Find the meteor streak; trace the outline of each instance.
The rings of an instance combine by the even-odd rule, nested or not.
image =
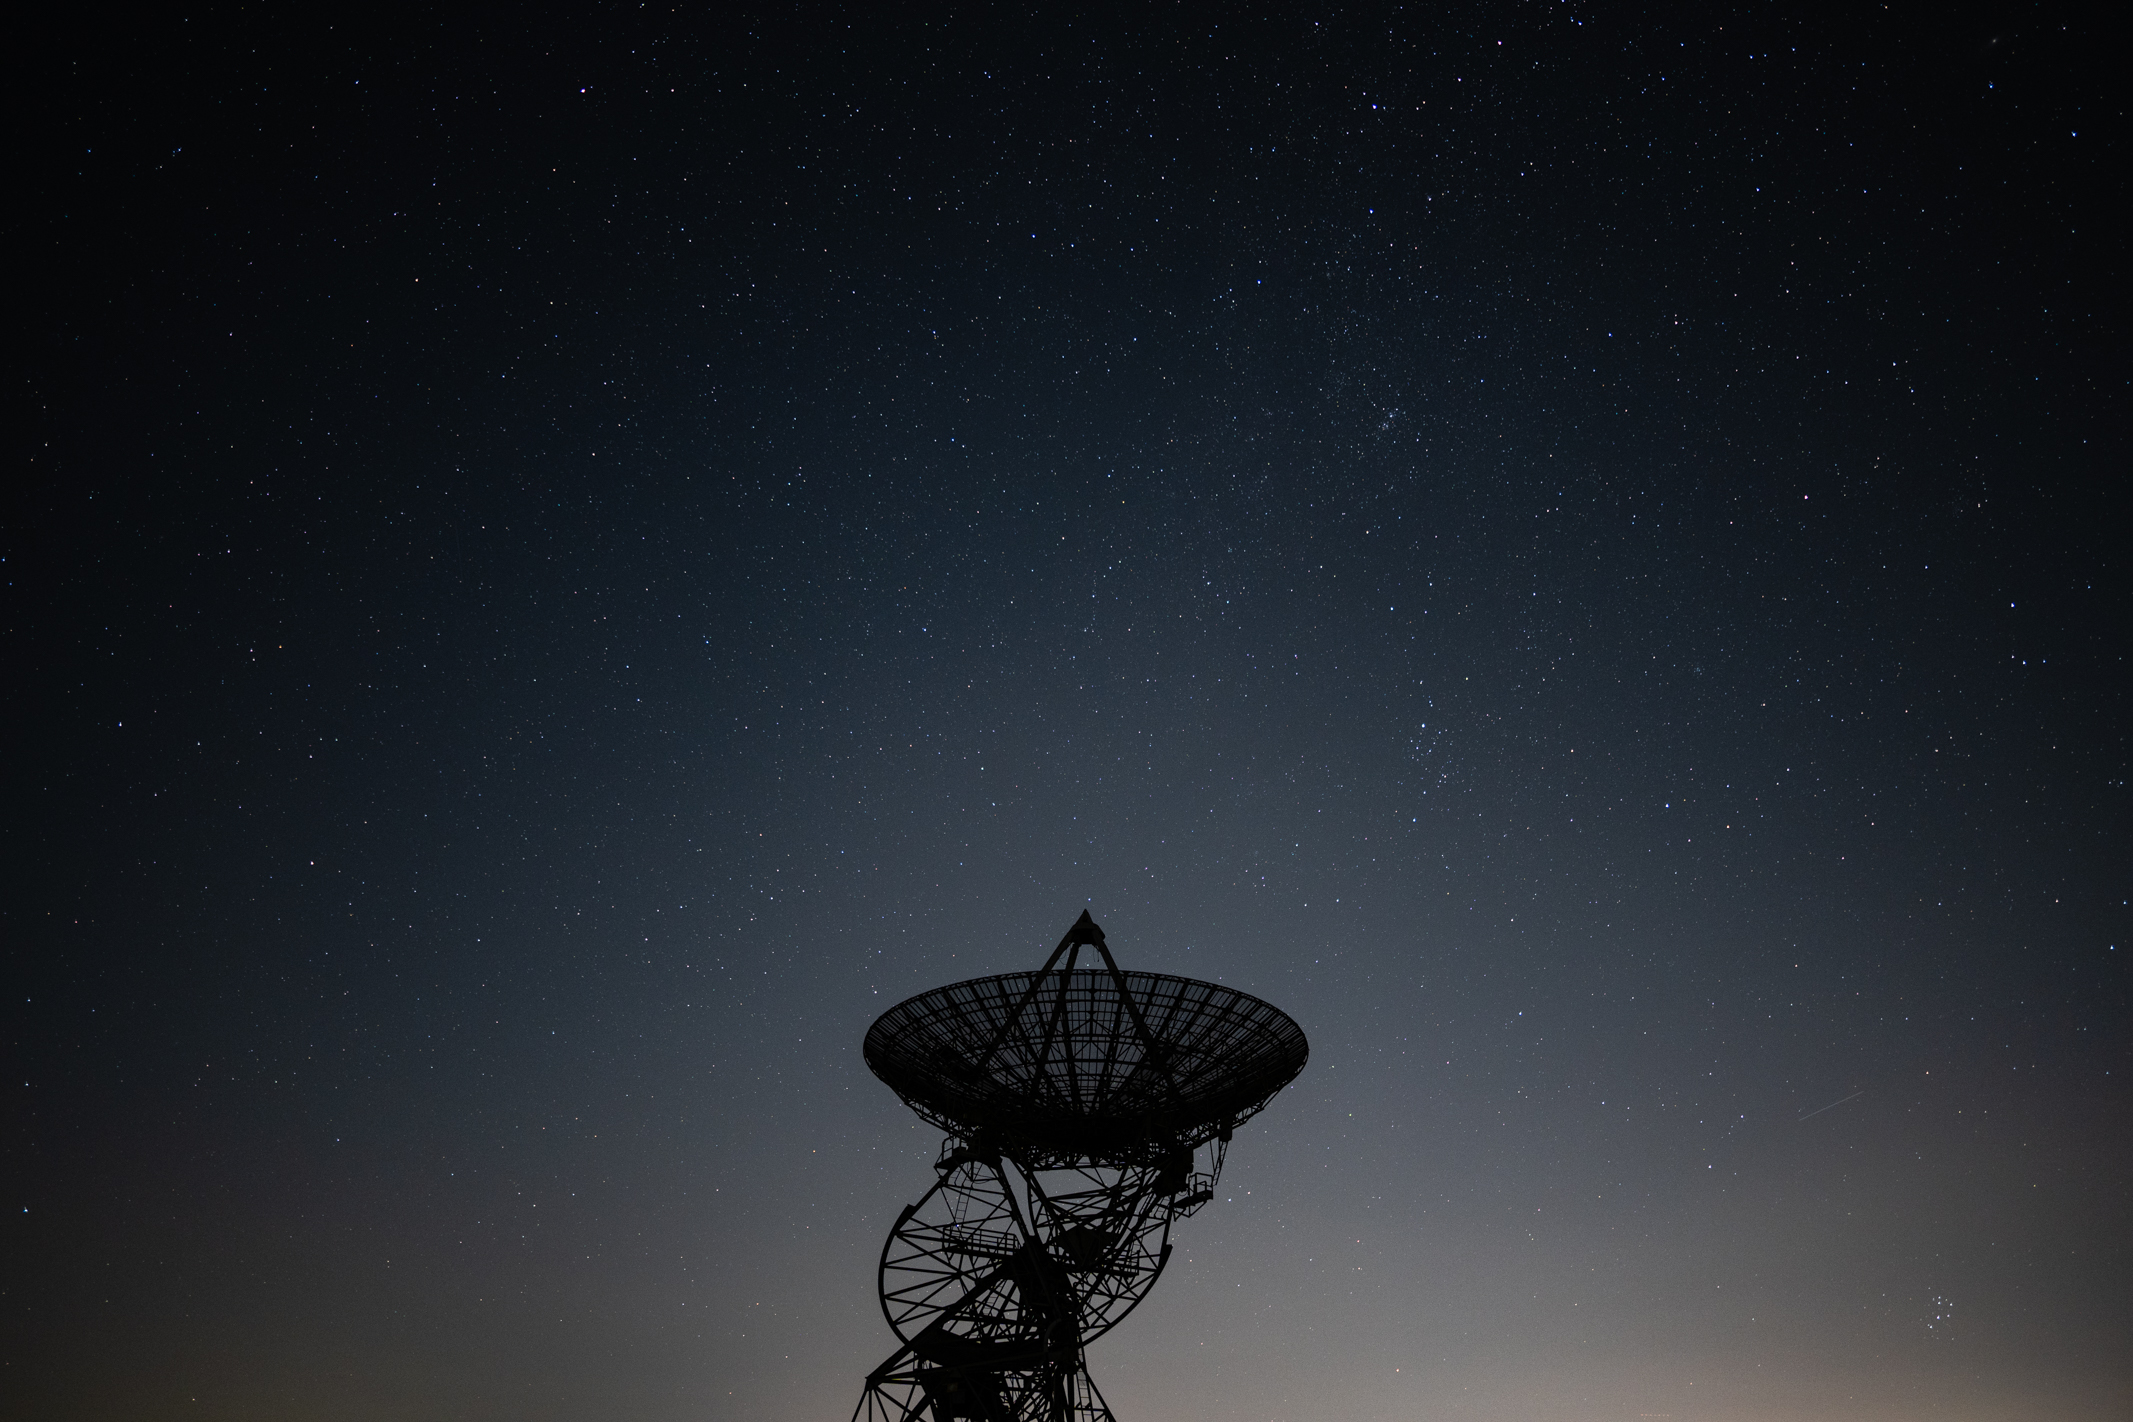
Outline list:
[[[1824,1106],[1797,1118],[1798,1121],[1803,1121],[1821,1113],[1865,1094],[1864,1088],[1848,1096]]]

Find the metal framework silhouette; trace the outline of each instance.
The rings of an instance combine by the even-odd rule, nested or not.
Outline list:
[[[899,1215],[880,1257],[879,1289],[883,1312],[901,1346],[867,1378],[853,1422],[1109,1422],[1112,1414],[1086,1371],[1085,1348],[1138,1305],[1171,1257],[1171,1226],[1211,1200],[1233,1132],[1303,1069],[1309,1048],[1298,1024],[1270,1004],[1219,984],[1119,969],[1099,928],[1085,911],[1039,970],[950,984],[909,999],[877,1018],[864,1040],[866,1064],[920,1116],[947,1132],[931,1189]],[[1102,967],[1077,966],[1084,948],[1094,948]]]

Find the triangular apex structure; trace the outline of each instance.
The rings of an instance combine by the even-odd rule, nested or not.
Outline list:
[[[1140,1008],[1109,950],[1102,931],[1085,908],[983,1052],[969,1066],[978,1075],[990,1070],[1002,1047],[1052,973],[1062,953],[1068,958],[1056,985],[1062,1001],[1071,988],[1072,975],[1082,946],[1095,945],[1131,1022],[1141,1062],[1159,1068],[1174,1105],[1178,1086],[1167,1065],[1169,1054],[1160,1041],[1151,1035]],[[1071,1069],[1071,1053],[1066,1040],[1061,1040],[1062,1054]],[[1064,1018],[1063,1007],[1054,1013],[1055,1018]]]
[[[947,985],[905,1001],[881,1015],[865,1037],[868,1066],[922,1117],[948,1131],[932,1188],[900,1214],[884,1250],[880,1272],[883,1313],[904,1345],[869,1378],[855,1421],[1110,1422],[1111,1414],[1087,1373],[1082,1349],[1136,1307],[1170,1258],[1169,1227],[1210,1201],[1232,1132],[1301,1071],[1309,1050],[1298,1025],[1270,1004],[1218,984],[1120,969],[1091,914],[1083,912],[1040,969]],[[1103,966],[1079,966],[1082,948],[1095,947]]]

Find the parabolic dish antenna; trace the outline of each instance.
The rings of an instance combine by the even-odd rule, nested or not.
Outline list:
[[[910,998],[881,1015],[864,1038],[867,1066],[924,1119],[947,1132],[933,1188],[901,1213],[882,1254],[882,1310],[904,1345],[871,1374],[854,1422],[1111,1422],[1112,1415],[1087,1374],[1083,1346],[1137,1306],[1170,1257],[1169,1227],[1210,1200],[1234,1128],[1260,1111],[1305,1066],[1309,1048],[1298,1024],[1267,1002],[1222,985],[1167,975],[1121,971],[1086,911],[1039,970],[954,983]],[[1102,967],[1077,967],[1082,948],[1095,947]]]

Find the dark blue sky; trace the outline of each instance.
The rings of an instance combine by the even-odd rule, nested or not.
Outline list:
[[[842,1418],[893,1341],[873,1298],[881,1237],[928,1182],[938,1139],[863,1069],[860,1036],[886,1006],[954,978],[1034,967],[1084,907],[1126,966],[1218,979],[1274,1001],[1310,1034],[1312,1064],[1236,1141],[1220,1199],[1182,1226],[1172,1269],[1089,1363],[1122,1418],[2110,1418],[2127,1409],[2128,1123],[2124,119],[2102,36],[2043,6],[1807,22],[1773,9],[1652,13],[1542,5],[1094,23],[1069,12],[707,19],[631,10],[385,23],[219,12],[70,34],[38,78],[15,234],[23,353],[6,524],[12,1096],[0,1392],[10,1412],[58,1418]]]

